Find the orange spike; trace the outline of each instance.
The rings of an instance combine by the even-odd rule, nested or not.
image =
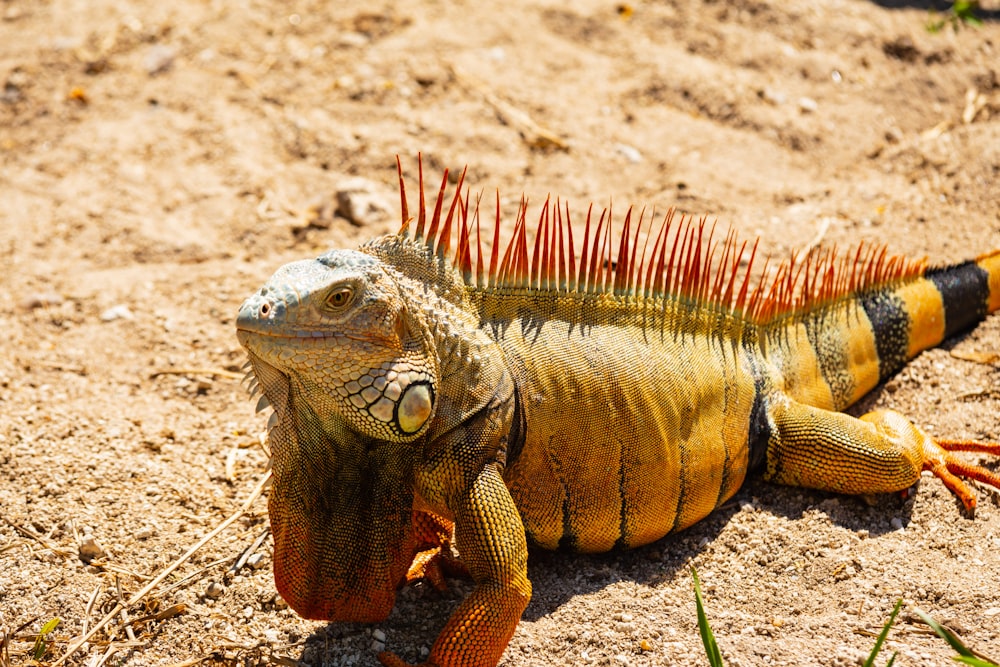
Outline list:
[[[461,194],[465,176],[468,168],[466,165],[457,183],[455,194],[439,238],[437,246],[436,253],[439,257],[444,258],[449,251],[451,241],[453,217],[457,206],[461,203],[462,198]]]
[[[494,231],[491,253],[491,260],[489,272],[489,287],[495,287],[498,279],[498,272],[501,268],[498,264],[498,257],[500,242],[500,199],[499,190],[496,191],[496,209]]]
[[[603,286],[604,280],[604,272],[603,268],[607,235],[602,233],[603,222],[609,210],[605,209],[602,212],[595,235],[594,244],[591,260],[590,275],[591,283],[588,291],[600,291]],[[610,218],[608,226],[610,228]]]
[[[579,276],[577,283],[577,289],[582,292],[588,291],[589,283],[589,276],[587,271],[589,260],[588,256],[589,252],[589,247],[591,220],[593,208],[592,202],[588,209],[584,233]]]
[[[558,263],[559,281],[558,285],[561,291],[566,291],[569,287],[567,280],[567,271],[564,242],[563,229],[563,223],[560,202],[557,197],[555,208],[555,226],[558,231],[557,235],[558,253]]]
[[[668,263],[666,260],[666,250],[668,245],[675,246],[676,242],[676,238],[679,230],[675,230],[674,235],[674,242],[670,243],[670,233],[675,213],[675,209],[671,208],[668,212],[661,226],[663,233],[663,241],[660,247],[660,252],[657,260],[656,277],[654,287],[656,294],[660,296],[664,295],[669,285],[671,268],[673,260],[673,249]]]
[[[481,242],[480,211],[480,205],[483,194],[481,191],[478,196],[474,214],[474,218],[476,234],[477,257],[476,268],[476,285],[480,288],[484,286],[484,260]]]
[[[527,200],[522,200],[522,207],[519,214],[520,224],[519,228],[516,261],[516,282],[517,286],[523,288],[527,286],[528,282],[529,261],[526,237],[526,228]]]
[[[655,208],[651,213],[650,221],[648,225],[641,254],[638,257],[638,265],[635,264],[636,256],[636,248],[638,248],[638,239],[640,230],[644,221],[645,207],[640,211],[640,219],[636,234],[632,262],[636,269],[635,281],[632,292],[637,296],[645,294],[646,286],[644,280],[644,271],[646,267],[647,255],[649,248],[648,242],[652,236],[652,227],[655,216]]]
[[[658,281],[662,274],[663,254],[663,248],[665,248],[664,232],[669,230],[669,216],[672,211],[668,211],[663,220],[655,239],[646,273],[643,296],[648,298],[657,291]],[[654,282],[654,271],[656,279]]]
[[[408,231],[410,219],[409,217],[407,200],[401,162],[398,154],[396,157],[401,203],[401,226],[397,233],[400,236],[405,236]]]
[[[541,283],[541,274],[544,269],[544,260],[546,259],[547,249],[542,241],[547,237],[547,231],[549,199],[547,198],[540,214],[535,236],[535,241],[534,248],[531,259],[530,280],[530,286],[537,289]]]
[[[629,261],[629,244],[631,217],[631,208],[629,208],[626,214],[619,242],[618,256],[616,261],[613,285],[613,289],[615,293],[622,293],[625,288],[625,281],[629,271],[628,263]]]
[[[497,277],[497,282],[509,286],[512,284],[511,278],[513,270],[513,266],[516,261],[516,243],[518,231],[522,220],[519,214],[515,220],[515,225],[512,237],[505,248],[503,258],[499,268],[499,273]],[[499,235],[496,234],[497,240]],[[500,228],[498,223],[497,228]]]
[[[418,168],[419,204],[420,208],[416,232],[414,236],[415,240],[421,240],[424,234],[426,218],[426,213],[425,190],[422,163],[422,154],[418,153]]]
[[[436,241],[438,230],[441,220],[441,212],[443,205],[445,192],[448,180],[448,169],[444,169],[443,176],[436,202],[427,237],[427,246],[433,248]]]
[[[684,247],[686,240],[689,223],[683,214],[675,234],[674,239],[671,245],[671,252],[669,261],[666,267],[666,272],[664,284],[664,294],[669,293],[676,292],[676,287],[677,277],[682,273],[680,265],[675,263],[675,258],[679,248],[680,252],[680,257],[683,257]],[[678,262],[683,261],[678,258]]]
[[[543,258],[543,262],[546,274],[545,281],[547,289],[557,289],[556,262],[556,249],[557,238],[556,220],[554,218],[549,228],[548,242],[546,246],[546,252]],[[558,212],[558,199],[554,208]],[[547,216],[549,215],[548,206],[547,207]]]
[[[603,258],[603,249],[599,252],[599,240],[604,239],[601,233],[605,215],[607,211],[606,209],[602,211],[594,236],[594,241],[593,248],[591,252],[587,291],[592,292],[597,285],[597,282],[601,276],[599,272],[599,258]]]
[[[635,235],[633,239],[632,252],[629,262],[629,269],[625,289],[630,294],[636,294],[641,281],[642,261],[645,255],[646,248],[645,246],[648,242],[649,233],[647,234],[643,250],[643,255],[639,258],[640,264],[636,266],[638,242],[644,218],[645,208],[640,211],[640,217],[636,227]]]
[[[614,268],[614,263],[612,257],[613,247],[612,237],[613,215],[613,210],[609,204],[608,213],[608,221],[601,247],[600,267],[599,291],[603,293],[608,291],[612,284]]]
[[[746,297],[752,272],[752,268],[756,255],[759,243],[759,237],[755,242],[752,248],[751,255],[746,268],[743,281],[736,302],[736,306],[739,311],[745,313],[745,308],[747,304]],[[742,255],[742,249],[740,254]]]
[[[462,273],[466,284],[471,284],[472,272],[470,242],[470,230],[468,222],[468,215],[469,197],[463,199],[461,211],[461,228],[459,233],[458,246],[458,250],[456,256],[456,265]]]
[[[569,203],[565,203],[566,217],[567,243],[568,247],[568,273],[567,288],[572,291],[576,291],[578,287],[575,260],[575,245],[573,237],[573,227],[568,204]]]

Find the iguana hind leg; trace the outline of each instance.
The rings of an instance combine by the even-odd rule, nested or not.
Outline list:
[[[873,411],[859,418],[798,403],[780,395],[769,407],[770,432],[768,441],[766,478],[779,483],[851,494],[862,494],[901,491],[916,483],[922,470],[931,470],[959,497],[970,516],[975,512],[976,498],[961,476],[983,482],[1000,489],[1000,475],[980,466],[964,462],[951,453],[955,451],[972,451],[1000,455],[1000,445],[970,441],[935,440],[901,414],[890,410]]]

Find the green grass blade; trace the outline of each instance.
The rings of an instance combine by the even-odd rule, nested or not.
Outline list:
[[[868,658],[864,663],[864,667],[874,667],[875,660],[888,634],[895,619],[903,604],[903,599],[897,600],[897,602],[889,618],[885,624]],[[896,657],[895,653],[890,660],[890,666]]]
[[[974,667],[1000,667],[995,663],[975,657],[963,656],[957,656],[952,658],[957,662]]]
[[[692,572],[694,583],[699,632],[701,636],[706,652],[711,667],[723,667],[723,663],[720,651],[710,627],[708,621],[704,608],[699,579],[696,570],[692,566]]]
[[[45,654],[47,647],[46,636],[50,633],[60,624],[61,620],[59,617],[54,617],[44,624],[39,633],[35,642],[32,653],[35,661],[40,661]]]
[[[961,656],[975,658],[974,654],[951,632],[942,626],[926,613],[915,607],[914,611],[931,629],[943,639]]]

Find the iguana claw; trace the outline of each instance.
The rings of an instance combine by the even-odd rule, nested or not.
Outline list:
[[[961,477],[981,481],[1000,490],[1000,475],[979,465],[967,463],[954,456],[951,452],[964,451],[991,454],[1000,457],[1000,443],[984,442],[968,440],[933,439],[927,436],[924,441],[924,458],[923,469],[931,471],[959,498],[970,518],[974,516],[977,503],[976,498],[969,486]]]

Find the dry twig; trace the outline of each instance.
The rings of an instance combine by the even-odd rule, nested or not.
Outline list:
[[[271,478],[271,471],[267,471],[262,477],[241,508],[231,515],[190,548],[181,556],[165,568],[145,586],[125,602],[118,602],[110,612],[88,632],[76,640],[59,659],[52,663],[51,667],[58,667],[64,663],[85,643],[99,631],[113,621],[122,610],[135,604],[143,598],[155,588],[178,567],[189,559],[192,555],[245,514],[260,495]]]

